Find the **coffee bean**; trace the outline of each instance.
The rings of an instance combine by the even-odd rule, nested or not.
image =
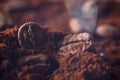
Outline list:
[[[96,28],[96,33],[100,36],[106,38],[114,38],[119,36],[119,30],[116,28],[117,27],[109,24],[102,24],[100,25]]]
[[[1,12],[0,13],[0,30],[3,26],[4,24],[5,26],[5,18]]]
[[[18,31],[18,40],[21,47],[31,49],[32,48],[33,49],[39,47],[46,42],[47,37],[46,36],[46,29],[41,27],[40,25],[34,22],[26,22],[28,23],[23,23],[25,24],[21,25]]]
[[[23,57],[19,59],[18,59],[17,63],[18,67],[20,67],[21,68],[26,66],[27,68],[26,67],[27,71],[28,72],[37,72],[43,74],[45,74],[49,69],[51,65],[50,60],[50,58],[46,55],[42,54],[38,54],[36,55],[31,55]]]
[[[64,39],[62,43],[62,45],[58,52],[60,55],[66,55],[67,53],[74,54],[80,51],[87,51],[85,50],[89,51],[93,51],[91,50],[94,49],[94,43],[93,45],[94,41],[92,35],[91,35],[88,33],[82,33],[78,34],[73,34],[67,35]]]

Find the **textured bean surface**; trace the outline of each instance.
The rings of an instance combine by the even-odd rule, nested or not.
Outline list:
[[[74,54],[80,51],[80,50],[85,51],[86,50],[90,50],[94,49],[93,45],[94,46],[93,42],[94,44],[93,37],[88,33],[81,33],[79,34],[73,34],[67,35],[64,39],[62,43],[62,45],[58,52],[60,55],[66,55],[66,53]]]
[[[43,54],[38,54],[36,55],[32,55],[23,57],[19,59],[18,58],[17,64],[20,68],[21,67],[27,66],[27,71],[30,72],[37,72],[43,74],[45,74],[48,70],[50,67],[50,62],[49,57]]]

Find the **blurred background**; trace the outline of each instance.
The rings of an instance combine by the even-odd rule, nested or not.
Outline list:
[[[67,27],[68,27],[68,15],[64,2],[60,0],[0,0],[0,24],[1,28],[0,29],[4,29],[6,27],[2,27],[2,25],[6,26],[10,26],[11,24],[13,25],[17,25],[19,26],[24,23],[30,21],[38,22],[40,24],[44,26],[49,26],[55,29],[61,30],[61,29],[65,31],[67,30],[69,31]]]
[[[40,24],[44,26],[50,27],[55,30],[59,30],[68,33],[74,33],[85,32],[96,33],[101,36],[108,37],[114,34],[114,32],[117,36],[119,33],[119,28],[120,24],[119,23],[120,19],[119,21],[120,14],[119,16],[120,10],[120,5],[119,7],[120,1],[118,0],[71,0],[73,1],[67,0],[0,0],[0,30],[4,29],[6,26],[15,25],[19,26],[24,23],[30,21],[38,22]],[[106,32],[106,29],[108,33],[104,33]],[[108,27],[109,25],[109,29]],[[105,26],[107,27],[104,27]]]

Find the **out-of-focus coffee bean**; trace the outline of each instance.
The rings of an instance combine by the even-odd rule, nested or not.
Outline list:
[[[4,15],[0,12],[0,29],[5,23],[5,19]]]
[[[99,36],[109,38],[114,38],[119,36],[119,30],[116,28],[117,27],[109,24],[102,24],[100,25],[96,28],[96,32]]]
[[[97,14],[97,9],[98,11],[97,7],[96,0],[88,0],[83,4],[82,9],[82,15],[87,18],[92,17],[94,17],[95,16],[96,18]]]

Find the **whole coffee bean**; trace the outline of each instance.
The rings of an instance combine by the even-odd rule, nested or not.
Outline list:
[[[49,69],[51,65],[49,56],[42,54],[38,54],[36,55],[32,55],[23,57],[19,59],[18,58],[17,65],[21,68],[26,66],[27,68],[26,67],[28,73],[29,72],[37,72],[43,74],[45,74]]]
[[[0,12],[0,30],[3,26],[4,24],[5,26],[5,19],[4,15]]]
[[[120,33],[119,34],[119,30],[116,28],[117,27],[109,24],[102,24],[100,25],[96,28],[96,33],[100,36],[106,38],[113,38],[118,37]]]
[[[73,34],[67,35],[64,39],[62,43],[62,45],[58,52],[60,55],[66,55],[67,53],[74,54],[80,51],[90,51],[94,50],[94,41],[92,35],[91,35],[88,33],[82,33],[78,34]]]
[[[34,22],[26,22],[28,23],[23,23],[25,24],[21,25],[18,31],[18,40],[21,47],[31,49],[31,48],[35,48],[39,47],[46,42],[47,39],[46,34],[46,29],[41,27],[40,25]]]
[[[98,9],[97,8],[97,3],[96,5],[97,1],[95,0],[87,0],[82,7],[82,16],[86,18],[95,17],[97,17],[97,13]]]

